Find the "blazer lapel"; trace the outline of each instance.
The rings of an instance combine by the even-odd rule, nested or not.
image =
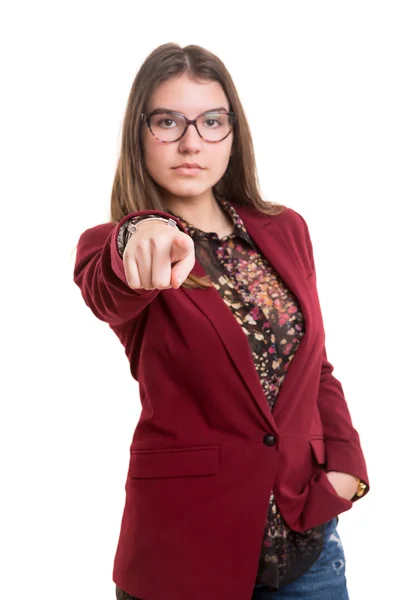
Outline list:
[[[289,289],[297,298],[305,321],[305,334],[291,363],[279,393],[273,414],[270,410],[254,364],[248,340],[241,327],[215,288],[201,289],[180,288],[208,318],[215,328],[240,375],[273,433],[279,433],[276,420],[292,390],[298,375],[305,366],[308,348],[313,335],[309,308],[310,298],[308,288],[302,274],[293,262],[289,246],[276,220],[266,215],[260,215],[252,209],[232,203],[235,209],[243,220],[246,229],[259,250],[267,259]],[[192,272],[198,276],[207,275],[197,259]]]
[[[312,286],[306,279],[303,272],[296,262],[296,254],[289,244],[290,234],[287,227],[281,225],[281,217],[276,218],[260,215],[234,204],[235,209],[241,217],[250,236],[258,248],[281,278],[283,282],[296,298],[303,316],[305,332],[290,364],[284,380],[281,386],[273,412],[274,418],[281,424],[282,411],[286,408],[295,405],[287,401],[292,397],[296,396],[296,389],[304,376],[311,350],[314,343],[317,330],[313,314]]]

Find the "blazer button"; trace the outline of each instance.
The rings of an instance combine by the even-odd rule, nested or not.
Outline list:
[[[270,434],[266,434],[268,435],[265,435],[263,440],[264,444],[268,446],[272,446],[276,443],[276,439],[274,435]]]

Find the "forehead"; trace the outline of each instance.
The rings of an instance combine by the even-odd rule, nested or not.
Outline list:
[[[204,111],[218,107],[223,107],[229,112],[229,104],[228,99],[220,83],[215,81],[199,80],[194,80],[184,74],[178,77],[175,77],[161,83],[154,91],[149,101],[147,110],[149,112],[159,107],[171,109],[184,114],[189,118],[193,118]]]

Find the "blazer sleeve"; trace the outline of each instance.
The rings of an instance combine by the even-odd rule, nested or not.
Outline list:
[[[160,211],[151,210],[134,212],[124,217],[118,224],[108,223],[96,226],[85,231],[79,238],[73,275],[73,280],[80,289],[84,300],[96,317],[112,326],[117,326],[138,316],[150,302],[154,300],[161,290],[131,289],[126,281],[123,260],[119,253],[117,244],[119,229],[127,221],[137,216],[158,215],[175,220],[182,231],[184,230],[178,219],[170,214]]]
[[[353,424],[341,383],[333,374],[334,368],[328,359],[325,345],[323,351],[318,399],[318,404],[324,433],[326,457],[326,471],[337,471],[351,474],[360,478],[366,485],[362,498],[369,492],[370,487],[365,458],[361,447],[359,435]],[[315,267],[312,243],[307,225],[303,217],[301,218],[304,228],[306,245],[311,268],[315,276]],[[355,501],[361,497],[355,497]]]

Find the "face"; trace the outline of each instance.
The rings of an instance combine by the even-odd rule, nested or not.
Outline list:
[[[225,139],[217,143],[210,143],[201,138],[193,125],[189,126],[183,138],[171,143],[161,143],[153,135],[144,122],[142,128],[142,140],[145,163],[150,175],[161,188],[163,201],[202,198],[212,195],[211,189],[221,178],[227,169],[233,142],[233,131]],[[166,108],[183,114],[189,119],[194,119],[203,112],[223,107],[228,113],[229,109],[228,100],[220,84],[214,81],[194,81],[184,74],[168,80],[159,85],[152,95],[146,108],[146,115],[158,108]],[[202,169],[198,170],[180,171],[175,168],[183,163],[197,163]]]

